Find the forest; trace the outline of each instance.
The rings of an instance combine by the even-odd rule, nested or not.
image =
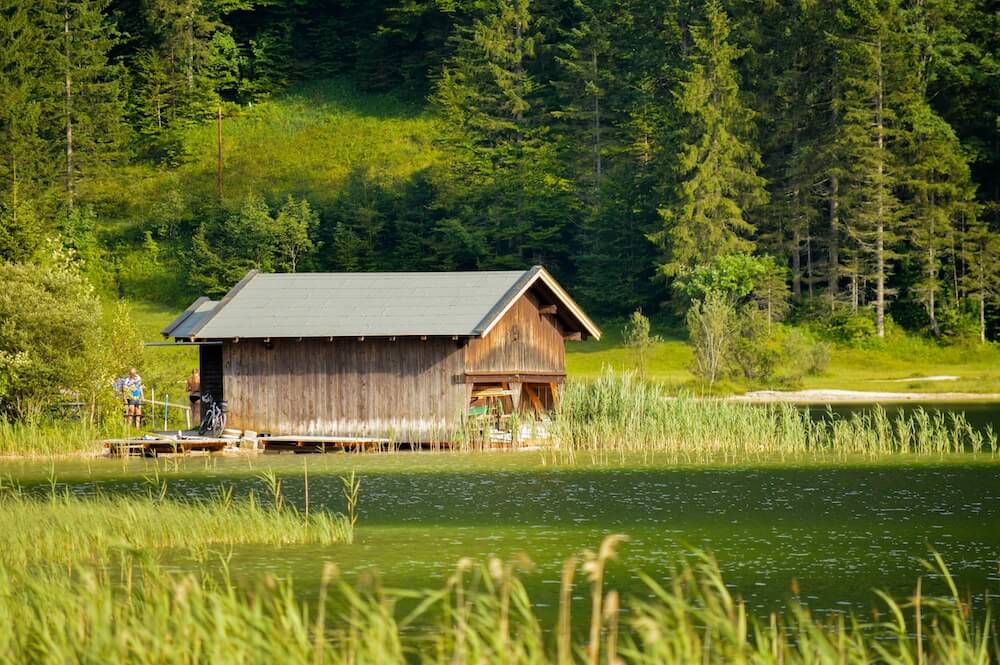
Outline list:
[[[766,305],[767,316],[817,324],[848,339],[884,337],[894,327],[940,340],[994,340],[1000,330],[1000,5],[993,0],[382,0],[374,2],[291,0],[0,0],[0,316],[23,324],[0,325],[0,395],[32,361],[27,321],[45,321],[53,346],[86,346],[80,332],[102,304],[119,298],[177,306],[200,294],[223,294],[249,267],[275,271],[442,270],[506,269],[544,263],[597,317],[623,317],[637,310],[676,322],[709,286]]]

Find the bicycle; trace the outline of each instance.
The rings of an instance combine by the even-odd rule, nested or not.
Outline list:
[[[208,393],[202,393],[201,400],[203,415],[202,422],[198,430],[199,435],[207,436],[220,436],[224,431],[226,426],[227,414],[228,409],[225,401],[217,401]]]

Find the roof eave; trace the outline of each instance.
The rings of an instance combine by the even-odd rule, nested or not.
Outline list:
[[[171,337],[171,333],[183,324],[191,315],[195,313],[202,304],[210,300],[207,296],[202,296],[198,298],[166,326],[162,329],[160,333],[162,337],[167,338]]]
[[[524,272],[524,276],[517,281],[507,293],[473,331],[477,337],[485,337],[497,324],[515,302],[536,284],[540,279],[552,291],[559,300],[570,312],[573,318],[579,322],[583,333],[598,340],[602,337],[602,331],[583,311],[580,307],[551,274],[543,266],[537,265]]]

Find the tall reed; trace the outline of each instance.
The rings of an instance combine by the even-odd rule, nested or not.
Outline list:
[[[592,382],[570,382],[566,386],[551,428],[556,445],[551,454],[556,459],[572,460],[581,453],[597,461],[625,453],[660,454],[675,462],[745,462],[813,456],[881,456],[895,454],[941,455],[968,452],[998,455],[997,437],[991,429],[976,431],[961,414],[930,413],[920,408],[911,415],[900,414],[892,419],[881,407],[843,419],[830,416],[817,420],[801,409],[789,404],[753,405],[670,395],[658,384],[641,380],[633,373],[606,372]]]

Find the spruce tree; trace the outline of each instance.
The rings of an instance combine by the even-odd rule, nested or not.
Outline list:
[[[119,35],[106,14],[108,0],[51,0],[46,5],[45,24],[50,40],[59,45],[53,66],[58,82],[58,94],[61,99],[56,130],[60,136],[63,155],[65,204],[70,212],[75,207],[79,179],[100,175],[108,166],[121,161],[123,148],[127,144],[129,127],[124,123],[124,97],[122,93],[123,69],[110,60],[111,51],[118,42]]]
[[[496,0],[471,27],[460,29],[453,40],[455,52],[445,65],[432,99],[445,120],[442,143],[448,154],[447,163],[439,173],[437,207],[450,212],[451,224],[461,226],[460,235],[484,239],[490,248],[488,256],[477,256],[469,267],[522,267],[527,263],[550,263],[558,270],[564,263],[565,244],[561,241],[568,218],[567,188],[556,172],[554,146],[546,139],[545,114],[540,102],[539,86],[530,69],[536,54],[537,33],[528,0]],[[455,256],[441,256],[442,261],[454,264]]]
[[[0,206],[5,207],[8,223],[16,226],[19,211],[25,206],[42,203],[46,192],[57,176],[56,151],[46,132],[49,117],[53,112],[53,80],[50,62],[54,59],[53,42],[41,22],[38,7],[16,0],[0,0],[0,81]],[[7,228],[10,238],[21,232],[16,228]]]
[[[887,283],[899,231],[900,205],[895,193],[898,175],[894,167],[891,142],[896,135],[896,116],[893,74],[897,63],[892,29],[899,17],[895,0],[864,0],[851,5],[851,11],[840,12],[841,33],[837,40],[837,109],[839,118],[835,138],[839,159],[847,174],[840,186],[846,230],[852,244],[848,249],[853,307],[857,309],[863,296],[862,285],[868,278],[874,282],[874,303],[876,334],[884,338],[886,307],[890,291]]]
[[[714,256],[749,251],[754,247],[754,226],[750,220],[750,212],[767,201],[764,179],[757,174],[761,159],[751,140],[753,113],[742,101],[734,62],[743,52],[730,43],[730,30],[727,15],[718,0],[710,0],[706,6],[704,24],[691,27],[691,52],[687,77],[681,84],[677,102],[683,114],[686,128],[682,151],[678,158],[678,183],[674,199],[662,209],[663,227],[651,237],[665,250],[665,260],[660,269],[668,276],[705,262]]]

